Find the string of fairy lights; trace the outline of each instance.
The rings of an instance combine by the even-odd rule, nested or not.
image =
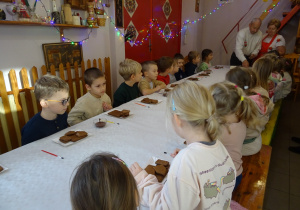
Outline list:
[[[116,26],[114,19],[110,16],[108,14],[106,10],[105,9],[105,4],[102,3],[102,0],[95,0],[95,5],[101,10],[101,6],[104,11],[104,15],[107,18],[114,28],[117,34],[117,36],[125,37],[127,39],[124,41],[128,41],[132,43],[132,46],[140,46],[144,44],[149,38],[151,34],[150,32],[153,27],[159,36],[164,39],[173,39],[177,37],[181,34],[185,27],[191,24],[195,24],[205,19],[211,15],[212,15],[218,11],[223,7],[229,3],[227,2],[222,3],[224,4],[220,4],[215,8],[206,14],[203,15],[199,18],[194,20],[190,20],[188,19],[182,22],[182,26],[180,30],[176,32],[170,30],[168,34],[165,35],[164,31],[159,23],[157,19],[151,19],[148,24],[144,26],[145,28],[138,31],[139,30],[136,31],[140,33],[138,34],[144,34],[142,33],[146,32],[143,38],[139,39],[141,40],[132,39],[132,37],[127,38],[123,32]],[[90,24],[90,29],[88,34],[86,38],[79,41],[77,41],[81,44],[82,44],[88,41],[93,28]],[[280,3],[279,1],[277,4],[273,4],[271,8],[268,10],[264,10],[263,13],[269,13],[273,11]],[[72,39],[65,37],[63,33],[62,36],[62,41],[67,42],[71,42],[72,44],[77,43],[72,40]],[[59,27],[54,24],[52,20],[50,22],[56,30],[60,33],[60,31]],[[41,3],[47,14],[48,14],[49,10],[47,10],[45,6],[42,1],[43,0],[39,0]],[[176,25],[178,24],[174,21],[168,23],[168,25]]]

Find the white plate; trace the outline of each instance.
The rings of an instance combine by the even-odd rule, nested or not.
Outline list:
[[[129,115],[130,116],[125,117],[121,117],[119,118],[112,115],[110,115],[107,113],[114,111],[114,110],[123,111],[119,109],[112,109],[104,113],[108,116],[113,117],[120,119],[125,119],[133,115],[131,112],[131,109]]]
[[[7,169],[8,171],[8,168],[1,164],[0,165],[3,169],[0,173],[0,174],[6,171]]]
[[[137,100],[137,102],[138,102],[149,105],[156,105],[162,102],[162,100],[155,99],[153,100],[158,100],[158,103],[156,104],[152,104],[144,103],[141,101],[145,98],[141,99]],[[146,98],[148,97],[144,97]],[[151,97],[151,99],[152,99],[152,98]]]
[[[80,141],[85,140],[90,136],[91,136],[88,132],[88,136],[75,142],[69,141],[71,142],[66,143],[62,143],[59,139],[61,137],[59,137],[51,140],[54,142],[62,146],[65,146],[66,147],[74,144],[78,142],[82,142]]]

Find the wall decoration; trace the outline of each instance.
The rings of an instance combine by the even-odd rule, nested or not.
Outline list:
[[[171,30],[168,23],[167,22],[163,32],[164,38],[166,42],[167,43],[171,36]]]
[[[0,2],[8,2],[13,3],[14,0],[0,0]]]
[[[134,25],[132,21],[131,20],[127,27],[125,31],[125,34],[127,34],[131,36],[131,40],[130,38],[129,43],[132,47],[134,45],[137,38],[139,34]]]
[[[167,20],[168,20],[169,17],[172,11],[172,10],[169,0],[166,0],[166,1],[163,6],[163,11]]]
[[[196,0],[195,3],[195,12],[199,13],[200,0]]]
[[[138,6],[138,2],[137,4],[136,0],[125,0],[124,6],[128,13],[131,18],[132,18],[132,17]]]
[[[123,0],[115,0],[115,26],[118,28],[123,28],[124,26],[123,21],[124,23],[123,18]]]
[[[82,46],[78,43],[80,42],[78,42],[72,43],[56,43],[44,44],[42,45],[45,61],[46,66],[48,71],[50,71],[50,67],[53,63],[54,66],[57,71],[60,63],[61,63],[65,66],[67,62],[69,62],[72,68],[74,66],[74,62],[77,61],[78,65],[79,66],[80,66],[83,59]]]
[[[232,0],[218,0],[218,4],[231,3],[234,1]]]
[[[70,4],[72,9],[85,10],[87,9],[86,5],[89,0],[64,0],[65,5],[66,4]]]

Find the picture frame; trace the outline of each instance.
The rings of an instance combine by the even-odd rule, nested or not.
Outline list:
[[[118,28],[124,28],[124,24],[123,9],[123,0],[115,0],[115,26]]]
[[[0,0],[0,2],[6,2],[13,3],[13,0]]]
[[[87,6],[86,5],[89,0],[64,0],[65,5],[66,4],[70,4],[71,8],[73,9],[82,10],[86,10],[87,8]]]
[[[232,0],[218,0],[218,4],[231,3],[234,1]]]
[[[195,0],[195,12],[199,13],[200,0]]]
[[[52,43],[42,44],[43,51],[45,60],[45,64],[48,72],[49,70],[50,72],[50,67],[53,63],[54,66],[57,71],[59,67],[60,62],[61,63],[65,66],[67,62],[69,62],[71,67],[74,67],[74,62],[77,61],[79,67],[80,65],[81,67],[81,61],[83,60],[82,45],[78,42],[74,42],[74,44],[70,43]]]

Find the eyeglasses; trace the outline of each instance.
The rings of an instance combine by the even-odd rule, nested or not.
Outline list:
[[[63,106],[67,105],[68,101],[69,103],[70,97],[68,97],[68,98],[60,101],[58,100],[47,100],[46,98],[47,101],[60,102],[61,102]]]

